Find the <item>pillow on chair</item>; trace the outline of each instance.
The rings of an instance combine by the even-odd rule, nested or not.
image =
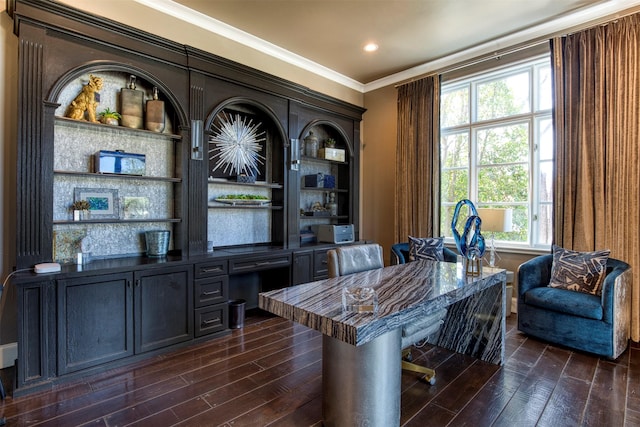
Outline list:
[[[444,247],[443,238],[416,238],[409,235],[409,260],[414,261],[417,259],[425,259],[437,261],[444,261],[443,251]]]
[[[607,261],[611,250],[605,250],[590,252],[580,252],[569,250],[553,245],[553,258],[550,283],[549,287],[559,288],[587,293],[600,296],[601,289],[605,274]]]

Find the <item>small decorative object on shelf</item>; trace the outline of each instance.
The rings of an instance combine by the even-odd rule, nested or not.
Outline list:
[[[216,146],[209,150],[211,160],[218,158],[211,172],[223,167],[223,173],[236,173],[238,177],[238,182],[254,182],[258,171],[258,164],[263,164],[264,156],[258,154],[262,149],[261,142],[265,141],[265,132],[259,132],[260,123],[254,124],[251,118],[248,122],[239,114],[229,117],[223,112],[217,125],[213,125],[216,133],[208,140]],[[253,181],[243,178],[243,175],[247,177],[253,177]]]
[[[89,219],[89,211],[90,205],[87,200],[75,200],[71,206],[71,209],[73,213],[73,221],[79,221]]]
[[[170,238],[170,231],[166,230],[150,230],[145,232],[146,253],[148,257],[163,257],[167,255],[168,251],[169,244]]]
[[[305,155],[311,157],[317,157],[318,155],[319,144],[317,136],[315,136],[313,131],[310,131],[308,135],[304,139],[304,143],[305,147],[304,152]]]
[[[102,88],[103,84],[103,79],[97,76],[89,75],[89,82],[83,87],[81,91],[69,105],[66,116],[72,119],[79,120],[86,120],[94,123],[98,123],[96,115],[96,109],[100,100],[99,92]]]
[[[329,139],[325,140],[324,145],[325,148],[335,148],[336,144],[336,140],[332,138],[327,138]]]
[[[109,108],[105,108],[100,114],[100,121],[101,123],[110,125],[117,126],[119,125],[119,119],[121,119],[121,115],[115,111],[111,111]]]
[[[132,75],[131,74],[128,88],[121,88],[121,120],[123,126],[136,129],[143,129],[143,106],[144,92],[136,89],[136,76]]]
[[[329,211],[331,216],[337,216],[337,204],[335,200],[335,193],[331,192],[328,195],[328,200],[325,206],[325,208]]]
[[[158,89],[154,85],[153,90],[153,99],[146,102],[146,106],[145,129],[156,132],[162,132],[165,127],[165,114],[164,101],[158,100]]]

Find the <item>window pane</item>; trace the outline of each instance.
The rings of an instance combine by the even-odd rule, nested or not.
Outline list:
[[[512,223],[512,232],[496,232],[486,231],[483,227],[482,232],[488,249],[491,237],[494,237],[496,241],[508,241],[521,243],[522,242],[527,242],[528,221],[527,208],[526,206],[518,205],[511,205],[505,204],[503,205],[493,205],[489,207],[498,208],[511,209],[513,210]]]
[[[539,185],[540,189],[539,194],[539,198],[540,202],[547,202],[551,203],[553,196],[553,184],[552,169],[553,165],[551,161],[544,161],[546,162],[541,162],[539,167],[540,173],[540,181]]]
[[[442,205],[441,208],[440,235],[446,237],[452,237],[451,226],[452,217],[455,210],[455,206],[447,205]]]
[[[522,114],[530,112],[530,93],[529,72],[525,72],[485,83],[478,84],[477,89],[477,120],[479,121],[500,118],[518,114]]]
[[[464,167],[468,167],[469,151],[469,136],[467,132],[460,133],[444,135],[441,139],[441,154],[442,168]]]
[[[478,173],[478,201],[483,203],[518,202],[528,202],[529,174],[529,168],[527,164],[520,165],[505,165],[485,167],[481,168]]]
[[[552,108],[552,92],[551,73],[551,69],[549,64],[538,69],[538,106],[537,111],[546,110]]]
[[[469,98],[469,85],[450,91],[443,92],[441,96],[441,127],[445,128],[469,123],[470,119]]]
[[[540,160],[548,160],[553,159],[553,133],[552,122],[551,118],[546,118],[538,121],[538,125],[539,147],[540,152],[539,154]]]
[[[477,156],[479,165],[497,164],[504,163],[524,162],[528,161],[529,153],[529,146],[528,125],[524,123],[519,124],[482,129],[477,132],[477,141],[478,151]]]
[[[539,208],[539,216],[538,221],[536,221],[538,229],[538,243],[541,244],[551,245],[552,239],[552,204],[542,204]]]
[[[460,200],[468,197],[468,169],[454,169],[452,170],[443,170],[441,173],[441,199],[443,203],[456,203]]]
[[[521,206],[514,206],[513,217],[512,232],[504,233],[505,237],[505,240],[516,242],[526,243],[530,240],[528,239],[529,221],[528,208],[525,206],[519,205]]]

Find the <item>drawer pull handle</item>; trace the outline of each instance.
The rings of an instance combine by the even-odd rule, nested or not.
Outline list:
[[[210,291],[206,292],[202,292],[202,295],[205,296],[215,295],[219,295],[221,293],[218,291]]]
[[[202,267],[201,272],[206,273],[218,272],[222,271],[222,268],[218,267],[213,267],[215,268],[203,268]]]
[[[269,261],[266,261],[262,262],[258,262],[254,265],[259,266],[264,266],[269,265],[272,263]]]
[[[216,318],[212,319],[206,320],[202,322],[201,326],[208,326],[209,324],[216,323],[220,323],[220,319],[219,318]]]
[[[327,260],[325,259],[323,259],[321,263],[324,265],[328,264],[327,263]]]

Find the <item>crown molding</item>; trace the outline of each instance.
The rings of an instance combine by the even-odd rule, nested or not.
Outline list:
[[[189,23],[208,31],[261,52],[277,59],[313,73],[359,92],[363,92],[364,84],[301,56],[225,23],[170,0],[134,0],[135,2]]]
[[[363,94],[387,86],[394,85],[436,72],[442,72],[485,60],[493,56],[500,55],[542,42],[563,32],[573,31],[640,11],[640,0],[612,0],[590,7],[585,8],[568,15],[526,29],[419,65],[365,84],[355,80],[308,59],[227,24],[170,0],[133,0],[138,3],[194,25],[208,31],[266,54],[277,59],[315,74]]]

